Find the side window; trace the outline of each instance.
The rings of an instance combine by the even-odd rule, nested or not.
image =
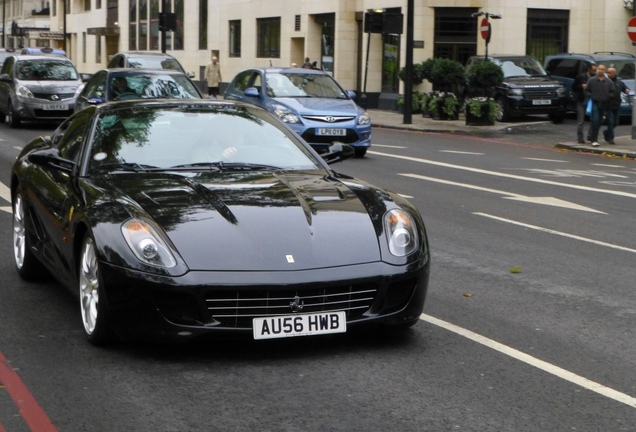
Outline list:
[[[71,160],[77,163],[80,157],[82,144],[88,121],[88,115],[79,115],[71,118],[65,125],[66,129],[63,134],[58,140],[57,144],[60,154],[63,158]]]
[[[91,80],[91,82],[87,83],[86,87],[82,93],[85,98],[95,97],[104,98],[104,93],[106,77],[106,72],[98,72]]]
[[[13,68],[14,62],[15,64],[15,59],[12,57],[8,57],[5,61],[3,65],[1,73],[6,74],[7,74],[12,77]]]
[[[236,90],[240,91],[244,91],[247,89],[249,81],[252,71],[244,71],[238,75],[236,80],[235,82],[235,86]]]

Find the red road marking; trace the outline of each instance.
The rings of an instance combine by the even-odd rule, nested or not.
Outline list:
[[[22,417],[32,431],[41,432],[58,432],[52,423],[46,414],[26,387],[18,375],[17,375],[8,361],[0,351],[0,384],[4,385],[19,410]],[[0,423],[0,432],[6,431]]]

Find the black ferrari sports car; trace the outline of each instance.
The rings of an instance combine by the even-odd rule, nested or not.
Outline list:
[[[415,324],[422,313],[428,286],[430,258],[424,222],[416,208],[400,196],[338,173],[327,164],[353,156],[352,148],[336,142],[322,158],[294,132],[268,112],[253,105],[203,100],[136,100],[94,105],[71,116],[50,136],[37,137],[24,148],[12,168],[13,244],[16,268],[22,279],[33,280],[53,277],[79,297],[81,316],[88,341],[100,345],[117,339],[158,338],[165,340],[183,340],[208,334],[243,335],[256,339],[340,333],[360,325],[375,323],[403,328]]]

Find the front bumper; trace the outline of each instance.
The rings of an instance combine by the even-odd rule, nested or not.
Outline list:
[[[29,120],[62,120],[74,113],[75,99],[65,99],[57,101],[52,101],[44,99],[32,98],[16,97],[13,103],[13,108],[14,112],[20,119]]]
[[[422,313],[428,288],[430,261],[404,266],[394,266],[380,262],[360,265],[314,270],[287,272],[191,272],[179,277],[162,277],[102,263],[100,269],[106,302],[114,330],[122,340],[145,338],[168,340],[185,340],[206,335],[228,335],[248,337],[252,335],[252,321],[253,317],[293,315],[291,304],[295,299],[304,305],[302,313],[341,310],[346,312],[348,328],[374,323],[389,325],[414,323]]]

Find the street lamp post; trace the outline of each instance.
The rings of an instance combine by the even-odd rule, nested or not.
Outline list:
[[[482,11],[471,14],[471,17],[476,18],[480,16],[484,16],[487,27],[487,34],[488,35],[484,36],[484,29],[481,30],[483,36],[485,40],[485,59],[488,60],[488,46],[491,36],[492,32],[489,20],[490,18],[495,19],[501,19],[503,15],[499,14],[494,14],[487,12]]]

